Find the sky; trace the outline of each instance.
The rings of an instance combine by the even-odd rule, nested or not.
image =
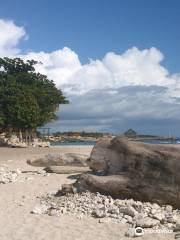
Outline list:
[[[70,101],[69,105],[60,106],[59,120],[49,124],[53,131],[97,131],[121,133],[130,127],[141,133],[164,135],[170,134],[180,136],[180,41],[180,0],[174,0],[71,0],[40,0],[36,1],[12,0],[0,0],[0,56],[20,57],[24,60],[33,59],[43,62],[36,66],[36,70],[46,75],[56,83],[57,87],[61,89]]]

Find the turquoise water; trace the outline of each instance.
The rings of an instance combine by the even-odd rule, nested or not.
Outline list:
[[[146,140],[142,141],[145,143],[156,144],[180,144],[180,139],[175,139],[177,140]]]
[[[73,142],[67,141],[63,142],[59,141],[57,142],[51,142],[51,146],[81,146],[79,145],[84,146],[91,145],[91,146],[95,145],[96,141],[71,141]],[[143,141],[144,143],[157,144],[180,144],[180,139],[177,139],[175,140],[170,141],[166,140],[149,140]]]
[[[93,145],[91,146],[95,145],[96,141],[75,141],[69,142],[71,141],[65,142],[57,141],[59,142],[51,142],[51,146],[78,146],[80,145],[82,146]]]

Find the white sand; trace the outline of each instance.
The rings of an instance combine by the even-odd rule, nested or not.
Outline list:
[[[30,213],[31,211],[38,202],[38,197],[46,193],[59,189],[61,184],[74,182],[75,180],[69,178],[70,175],[64,174],[60,175],[52,174],[48,177],[45,177],[32,173],[33,179],[28,181],[4,184],[0,184],[0,190],[1,194],[0,201],[0,240],[93,240],[105,240],[114,239],[112,240],[129,239],[123,236],[127,229],[127,225],[124,225],[112,223],[98,223],[98,219],[90,218],[76,219],[78,218],[63,215],[59,217],[43,215],[35,215]],[[25,171],[34,171],[39,170],[42,168],[32,167],[26,164],[26,160],[35,156],[51,153],[72,152],[88,154],[92,148],[91,146],[74,147],[66,147],[56,147],[43,149],[43,148],[18,149],[0,148],[0,166],[6,165],[12,169],[19,169]],[[174,239],[174,235],[164,234],[149,234],[137,239]]]

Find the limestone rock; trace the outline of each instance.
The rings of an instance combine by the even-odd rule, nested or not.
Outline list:
[[[81,176],[76,183],[77,188],[82,190],[83,188],[92,191],[98,191],[104,194],[107,194],[117,198],[132,198],[136,200],[155,202],[159,204],[169,204],[175,207],[180,207],[180,194],[179,190],[180,182],[180,146],[176,145],[158,145],[135,142],[129,140],[123,137],[116,137],[112,139],[108,138],[101,139],[97,142],[92,151],[88,163],[91,169],[96,172],[100,176],[89,176],[91,175]]]
[[[124,207],[120,207],[119,210],[120,212],[132,217],[136,216],[138,213],[132,206],[126,206]]]
[[[165,221],[165,213],[163,212],[157,212],[153,215],[153,219],[154,218],[162,222],[164,219]]]
[[[151,228],[158,225],[160,222],[158,220],[150,218],[151,217],[147,217],[145,218],[137,219],[136,222],[136,226],[144,228]]]
[[[90,171],[89,167],[85,167],[71,166],[50,166],[48,167],[47,168],[46,166],[45,171],[49,173],[64,174],[80,173],[85,173],[89,171]]]
[[[42,157],[29,160],[27,160],[27,162],[29,165],[42,167],[59,166],[78,166],[76,167],[85,166],[83,167],[87,166],[87,160],[89,156],[88,155],[72,153],[66,153],[64,154],[49,154],[42,156]]]
[[[39,204],[41,205],[36,205],[32,211],[31,213],[36,214],[43,214],[47,213],[48,209],[48,206],[44,204]]]

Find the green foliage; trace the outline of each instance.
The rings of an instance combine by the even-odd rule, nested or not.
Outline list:
[[[62,136],[66,136],[73,137],[73,136],[78,135],[82,137],[89,137],[98,138],[103,137],[103,133],[99,132],[88,132],[82,131],[84,132],[57,132],[52,135],[56,137]]]
[[[24,62],[24,61],[18,58],[13,59],[5,58],[0,58],[0,126],[10,126],[19,129],[30,129],[38,127],[43,125],[46,123],[56,119],[56,115],[55,113],[59,106],[59,104],[64,104],[68,102],[60,90],[58,90],[53,82],[47,78],[47,76],[35,72],[34,64],[38,63],[33,60]]]

